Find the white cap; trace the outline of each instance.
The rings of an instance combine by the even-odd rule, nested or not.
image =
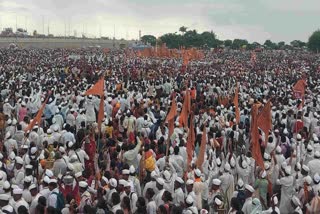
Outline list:
[[[302,138],[303,137],[299,134],[297,134],[297,140],[301,140]]]
[[[255,191],[253,187],[251,185],[247,184],[245,185],[245,189],[252,193],[256,192]]]
[[[242,168],[246,169],[248,166],[247,162],[244,160],[242,162]]]
[[[303,164],[302,168],[304,171],[309,172],[310,170],[308,166],[304,165]]]
[[[47,176],[46,175],[43,179],[43,182],[47,183],[48,185],[50,181],[50,178]]]
[[[59,147],[59,151],[62,153],[65,153],[65,148],[63,147]]]
[[[47,134],[52,134],[52,130],[50,128],[47,130]]]
[[[50,178],[53,177],[54,174],[53,173],[50,169],[46,169],[45,174],[46,175]]]
[[[271,158],[269,154],[268,153],[264,153],[263,158],[266,159],[270,159]]]
[[[13,213],[14,210],[12,206],[11,205],[7,205],[2,208],[3,213],[5,211],[11,213]]]
[[[70,141],[69,140],[68,145],[69,148],[73,146],[74,145],[72,141]]]
[[[82,172],[81,171],[76,173],[75,172],[75,177],[78,178],[82,176]]]
[[[13,188],[13,194],[18,195],[19,195],[23,193],[23,190],[19,188],[15,188],[14,190]]]
[[[216,186],[220,186],[221,184],[221,180],[219,179],[213,179],[212,182],[212,184]]]
[[[163,184],[165,183],[163,178],[160,177],[156,179],[157,183],[161,185],[165,185]]]
[[[265,170],[264,170],[261,175],[262,178],[265,178],[267,174]]]
[[[181,184],[184,184],[184,182],[180,177],[176,177],[175,181],[176,181]]]
[[[244,183],[242,179],[240,178],[239,177],[237,184],[241,189],[244,185]]]
[[[222,205],[222,201],[218,198],[220,197],[215,197],[214,201],[217,206],[218,204],[218,206]]]
[[[35,154],[37,152],[37,148],[36,147],[32,147],[30,152],[32,153],[30,154]]]
[[[226,163],[224,167],[225,171],[229,172],[231,169],[230,164],[228,163]]]
[[[24,182],[28,182],[27,183],[31,182],[31,178],[28,176],[24,178]]]
[[[27,166],[26,164],[26,169],[33,169],[33,166],[29,164]]]
[[[171,173],[167,170],[166,169],[163,173],[164,178],[167,180],[169,180],[171,175]]]
[[[192,196],[188,195],[186,199],[186,203],[189,204],[193,204],[194,200]]]
[[[0,194],[0,200],[6,201],[10,201],[8,200],[12,197],[10,195],[6,194]]]
[[[306,176],[304,179],[304,183],[305,181],[309,186],[312,182],[312,178],[310,176]]]
[[[87,188],[88,187],[88,183],[84,181],[80,181],[79,184],[79,186],[83,188]]]
[[[289,175],[291,175],[291,166],[286,166],[285,168],[285,172]]]
[[[312,146],[309,144],[307,146],[307,151],[308,151],[312,152],[313,150]]]
[[[155,170],[151,172],[151,177],[153,178],[157,178],[158,176],[157,172]]]
[[[320,177],[318,173],[315,173],[314,178],[315,181],[318,182],[320,181]]]
[[[119,180],[119,185],[126,186],[127,182],[126,180],[122,179]]]
[[[319,158],[320,158],[320,152],[318,151],[317,150],[314,154],[314,157]]]
[[[117,186],[117,180],[115,178],[111,178],[109,181],[110,186],[114,187],[115,189]]]
[[[272,197],[273,202],[276,206],[277,205],[279,201],[278,200],[277,196],[273,196],[275,197]]]
[[[101,178],[104,182],[108,184],[109,182],[109,181],[105,176],[101,176],[103,177]]]
[[[199,177],[201,176],[201,171],[199,169],[195,169],[195,171],[194,171],[196,176]]]
[[[281,153],[282,150],[280,146],[278,146],[277,145],[276,150],[277,153]]]
[[[190,179],[188,179],[186,183],[186,185],[193,185],[194,183],[194,181]]]
[[[20,147],[23,149],[28,149],[29,148],[28,145],[25,144]]]
[[[131,174],[135,173],[136,171],[134,166],[132,164],[129,169]]]
[[[30,185],[28,189],[31,190],[37,188],[37,185],[33,183],[33,184]]]
[[[49,185],[51,183],[57,183],[57,179],[50,179],[49,181]]]
[[[130,172],[128,169],[123,169],[122,172],[123,175],[127,175],[131,173]]]
[[[6,190],[10,188],[10,183],[7,181],[6,180],[3,184],[3,189],[7,189]]]
[[[22,158],[18,156],[19,157],[14,158],[16,159],[16,163],[19,164],[23,165],[24,162]]]

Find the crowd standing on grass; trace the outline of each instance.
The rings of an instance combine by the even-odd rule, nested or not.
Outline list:
[[[139,57],[128,50],[113,50],[106,53],[98,49],[0,49],[0,98],[1,104],[0,205],[2,213],[37,214],[72,213],[156,214],[217,214],[280,214],[320,213],[320,55],[302,51],[274,51],[266,50],[257,53],[253,62],[251,52],[226,50],[205,53],[205,58],[190,62],[185,66],[180,58]],[[257,143],[259,151],[260,163],[253,150],[252,127],[252,111],[255,105],[261,112],[269,103],[272,125],[268,132],[259,127]],[[104,85],[103,95],[87,95],[86,91],[93,87],[102,77]],[[293,86],[301,79],[306,83],[303,96],[297,97],[293,92]],[[103,114],[102,123],[98,122],[101,97],[103,101]],[[174,107],[176,111],[172,120],[168,120],[168,115]],[[233,99],[238,93],[238,105]],[[190,99],[190,107],[186,106],[186,99]],[[33,122],[40,114],[41,120]]]

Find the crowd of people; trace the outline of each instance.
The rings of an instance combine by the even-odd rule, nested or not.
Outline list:
[[[206,52],[203,59],[189,62],[186,67],[179,58],[136,57],[131,50],[112,50],[107,53],[97,49],[0,49],[0,99],[1,103],[0,204],[2,213],[37,214],[72,213],[156,214],[241,214],[283,214],[320,213],[320,55],[302,51],[283,51],[265,50],[257,53],[253,62],[251,51],[222,50]],[[267,134],[259,129],[259,146],[264,167],[259,166],[252,153],[251,112],[253,104],[260,104],[260,111],[270,100],[271,104],[272,127]],[[100,78],[104,78],[104,117],[98,126],[100,96],[84,95]],[[299,79],[304,79],[307,83],[305,97],[296,98],[291,88]],[[181,118],[187,93],[191,95],[191,106],[187,116],[187,125],[181,124]],[[174,118],[173,133],[167,119],[173,100],[177,105],[177,113]],[[238,84],[240,119],[236,121],[236,107],[233,100]],[[41,122],[29,125],[44,105]],[[194,141],[190,136],[190,131],[195,133]],[[200,151],[203,141],[205,151]]]

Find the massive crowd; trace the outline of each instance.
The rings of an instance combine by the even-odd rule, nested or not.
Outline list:
[[[71,50],[61,49],[0,49],[1,132],[0,175],[0,205],[2,213],[37,214],[63,213],[168,214],[226,213],[231,214],[280,214],[320,213],[320,62],[319,55],[301,51],[273,51],[267,50],[257,53],[253,62],[251,52],[226,50],[215,52],[207,52],[202,60],[192,61],[185,67],[180,59],[168,58],[140,58],[125,50],[112,50],[106,54],[100,50],[78,49]],[[258,165],[252,154],[251,121],[252,105],[258,103],[262,109],[269,100],[272,104],[272,129],[266,134],[259,128],[259,145],[264,167]],[[104,76],[104,116],[102,124],[97,126],[100,97],[84,93]],[[305,97],[299,99],[294,96],[292,87],[300,78],[307,82]],[[191,105],[186,126],[179,123],[188,92],[191,97]],[[169,135],[170,125],[166,119],[174,99],[177,105],[173,132]],[[235,106],[232,99],[239,84],[239,101],[240,119],[237,124]],[[36,116],[45,101],[41,123],[29,125]],[[189,137],[192,130],[195,134],[194,141]],[[202,141],[205,151],[201,151]]]

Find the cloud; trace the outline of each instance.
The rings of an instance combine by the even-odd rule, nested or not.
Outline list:
[[[83,32],[90,36],[100,36],[100,31],[103,36],[113,37],[114,26],[116,26],[116,38],[138,38],[138,31],[142,30],[142,34],[152,34],[158,36],[170,32],[176,32],[182,25],[199,31],[212,30],[222,39],[244,38],[250,41],[263,41],[267,39],[290,41],[294,38],[305,40],[311,32],[317,28],[317,21],[320,17],[320,0],[283,0],[279,1],[275,0],[262,1],[262,0],[249,1],[227,0],[229,1],[217,0],[133,0],[28,0],[5,0],[0,3],[0,12],[2,27],[8,26],[15,27],[15,17],[17,17],[19,26],[26,26],[30,32],[34,29],[43,32],[43,22],[46,30],[49,24],[51,33],[63,35],[70,30],[71,35],[75,29],[79,35]]]

